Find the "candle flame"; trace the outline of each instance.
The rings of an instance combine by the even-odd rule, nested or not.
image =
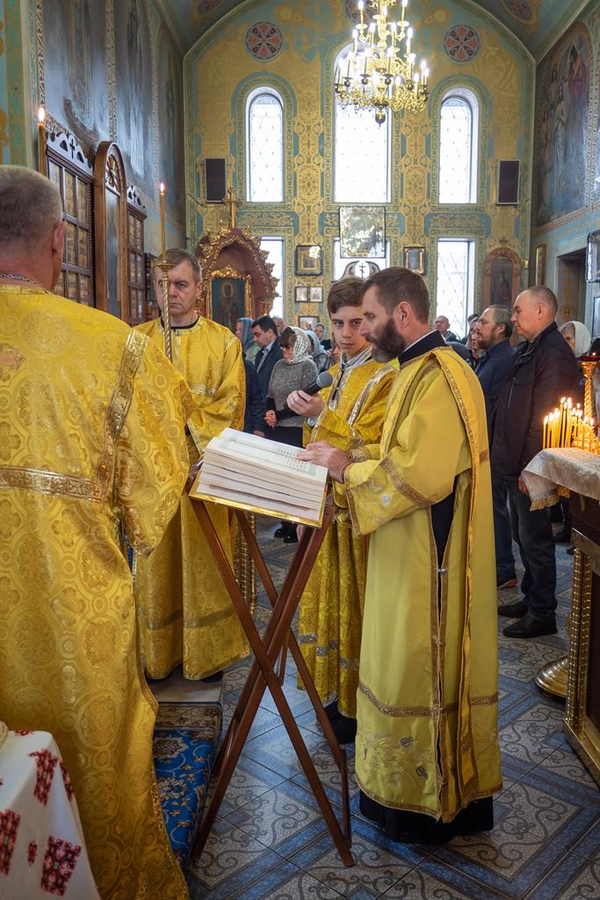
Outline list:
[[[163,182],[161,182],[159,187],[160,191],[160,193],[164,195],[165,191],[165,186]]]
[[[37,113],[38,123],[41,125],[45,124],[46,112],[44,106],[40,106]]]

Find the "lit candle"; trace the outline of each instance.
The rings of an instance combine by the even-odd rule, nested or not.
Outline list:
[[[164,261],[166,257],[166,242],[165,219],[164,201],[165,191],[165,185],[161,181],[160,186],[160,213],[161,235],[161,257]]]
[[[543,449],[546,449],[548,445],[548,424],[549,418],[546,414],[543,421]]]
[[[46,144],[45,121],[46,115],[44,106],[40,106],[37,113],[38,123],[38,166],[39,172],[45,175],[46,173]]]

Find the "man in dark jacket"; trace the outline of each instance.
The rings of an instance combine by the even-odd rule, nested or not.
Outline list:
[[[493,305],[485,309],[473,327],[474,333],[477,337],[481,354],[478,359],[475,370],[484,394],[489,431],[498,399],[505,379],[513,364],[514,350],[510,343],[513,330],[511,319],[511,308],[503,306]],[[496,560],[497,587],[515,587],[517,583],[512,545],[512,537],[510,519],[507,506],[507,490],[505,480],[500,476],[492,473],[492,489]]]
[[[506,481],[514,536],[518,543],[525,572],[521,584],[523,601],[499,607],[499,613],[519,620],[503,629],[508,637],[526,638],[556,633],[555,609],[556,567],[552,530],[548,510],[531,510],[526,488],[521,477],[522,470],[542,448],[544,416],[558,405],[563,396],[578,397],[580,376],[577,361],[555,324],[557,301],[552,291],[545,287],[534,286],[524,291],[516,298],[513,308],[512,322],[525,341],[518,349],[499,396],[492,424],[491,463],[493,475],[502,477]]]
[[[271,317],[267,315],[263,315],[252,322],[252,330],[254,341],[260,348],[255,360],[255,364],[261,388],[266,398],[271,374],[276,362],[284,357],[277,340],[278,334],[277,326]]]

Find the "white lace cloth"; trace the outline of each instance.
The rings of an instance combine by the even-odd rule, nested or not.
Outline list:
[[[68,774],[60,756],[60,752],[51,734],[39,731],[21,732],[9,731],[6,740],[0,748],[0,898],[31,900],[63,896],[71,900],[100,900],[92,875],[84,843],[82,827]]]
[[[531,509],[537,509],[553,505],[558,502],[559,496],[567,496],[572,491],[584,496],[600,501],[600,456],[574,448],[556,448],[543,450],[536,455],[523,471],[522,476],[528,489],[531,500]]]

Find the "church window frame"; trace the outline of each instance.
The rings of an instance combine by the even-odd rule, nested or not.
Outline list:
[[[475,92],[468,87],[460,86],[452,86],[445,91],[439,104],[438,121],[438,156],[437,171],[438,201],[440,205],[472,205],[478,203],[480,164],[479,156],[480,138],[480,102]],[[461,164],[456,168],[456,140],[460,137],[461,123],[463,132],[468,132],[467,144],[462,153]],[[462,111],[463,123],[457,115],[451,117],[447,111],[453,108]]]
[[[285,104],[281,93],[275,88],[269,85],[261,84],[251,89],[245,98],[245,123],[244,127],[245,137],[245,201],[252,204],[281,204],[285,202],[286,184],[285,172],[286,168],[285,137]],[[277,179],[278,185],[277,195],[273,197],[262,195],[257,186],[257,178],[255,174],[255,153],[260,151],[253,138],[253,108],[267,97],[271,99],[279,109],[279,161],[280,175]],[[266,168],[262,177],[268,179],[269,173]],[[260,161],[265,163],[265,158],[261,157]]]

